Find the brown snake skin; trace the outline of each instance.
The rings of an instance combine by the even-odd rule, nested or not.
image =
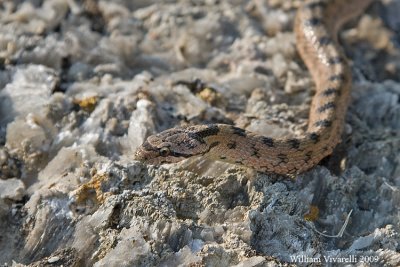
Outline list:
[[[346,21],[361,14],[373,0],[349,0],[317,1],[308,1],[299,8],[296,18],[294,28],[296,36],[297,49],[310,72],[316,85],[316,92],[311,104],[308,128],[305,134],[297,138],[287,139],[277,139],[255,134],[230,125],[222,124],[199,125],[169,129],[158,134],[150,136],[136,151],[135,158],[146,163],[156,165],[177,162],[193,156],[200,155],[212,159],[241,165],[253,168],[258,171],[282,174],[297,174],[308,170],[333,151],[334,147],[339,143],[349,100],[351,81],[351,73],[345,57],[337,41],[337,34],[339,29]]]

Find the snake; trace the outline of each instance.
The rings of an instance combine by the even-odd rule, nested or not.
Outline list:
[[[294,28],[297,50],[306,66],[315,84],[316,90],[311,102],[307,129],[304,133],[293,138],[275,138],[257,134],[229,124],[212,124],[194,125],[171,128],[150,136],[137,148],[134,158],[147,164],[154,165],[159,165],[167,163],[175,163],[196,156],[201,156],[211,160],[231,163],[248,167],[260,172],[287,175],[299,174],[309,170],[330,154],[341,140],[341,136],[344,126],[346,113],[350,100],[350,93],[352,82],[351,70],[347,59],[338,41],[338,33],[341,27],[348,21],[361,15],[373,0],[314,0],[303,2],[298,8],[294,21]]]

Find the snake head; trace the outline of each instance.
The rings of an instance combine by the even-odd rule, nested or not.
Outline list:
[[[173,128],[154,135],[149,136],[145,142],[138,148],[135,154],[135,159],[151,165],[157,165],[165,163],[173,163],[178,162],[190,157],[206,153],[209,151],[209,146],[204,140],[202,135],[199,132],[197,126],[190,126],[192,127],[180,128]]]

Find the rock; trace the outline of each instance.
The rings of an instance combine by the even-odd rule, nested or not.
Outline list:
[[[22,199],[22,198],[26,193],[25,186],[21,180],[14,178],[10,178],[12,179],[2,180],[0,178],[0,198],[3,199],[7,199],[17,201]]]

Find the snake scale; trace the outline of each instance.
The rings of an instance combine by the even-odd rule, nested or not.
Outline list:
[[[298,174],[312,168],[322,159],[331,153],[340,140],[350,96],[351,74],[347,61],[337,40],[338,31],[343,24],[349,20],[360,15],[373,0],[315,0],[306,2],[298,9],[294,25],[297,49],[309,71],[316,85],[316,92],[312,100],[307,131],[302,135],[296,138],[273,138],[256,134],[234,126],[225,124],[211,124],[172,128],[151,136],[138,148],[135,154],[135,159],[154,165],[177,162],[196,155],[201,155],[209,159],[228,162],[249,167],[261,172],[284,174]]]

